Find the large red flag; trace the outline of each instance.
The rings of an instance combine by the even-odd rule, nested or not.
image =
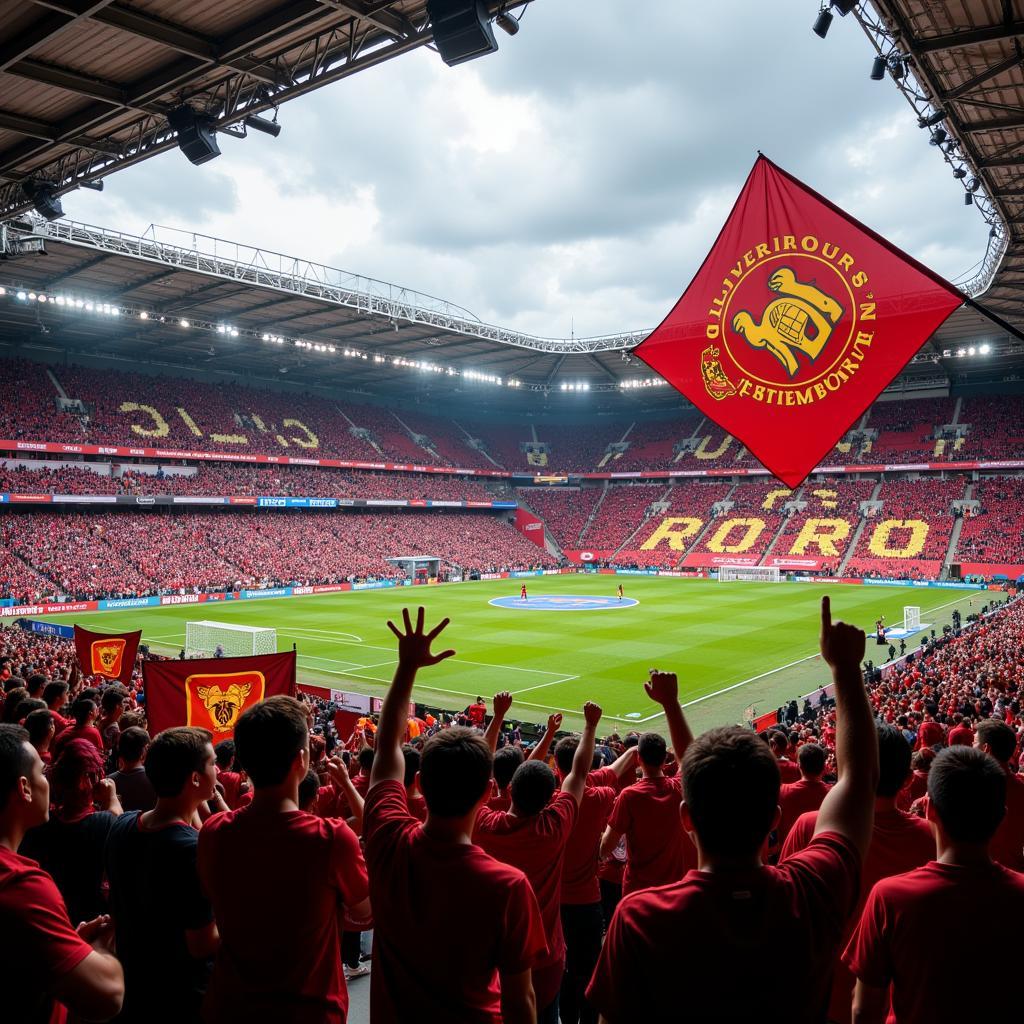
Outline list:
[[[296,652],[291,652],[245,657],[143,662],[143,676],[147,718],[151,734],[155,735],[164,729],[185,725],[202,727],[213,733],[213,743],[232,738],[238,718],[246,709],[270,696],[296,694]]]
[[[711,251],[679,301],[658,328],[639,345],[635,353],[720,426],[738,438],[772,473],[791,487],[798,486],[964,298],[956,288],[760,155]]]
[[[107,634],[93,632],[74,624],[74,640],[77,658],[81,671],[86,675],[96,675],[111,679],[117,679],[127,686],[131,680],[142,630],[127,633]]]

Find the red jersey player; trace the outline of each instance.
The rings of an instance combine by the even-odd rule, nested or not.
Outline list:
[[[527,593],[527,588],[524,582],[521,587],[520,599],[524,601],[528,600]]]

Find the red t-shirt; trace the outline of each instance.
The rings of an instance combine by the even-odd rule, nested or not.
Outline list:
[[[480,726],[484,723],[486,716],[486,705],[475,703],[469,706],[468,712],[468,716],[471,722],[475,725]]]
[[[98,730],[91,725],[80,728],[76,725],[72,725],[56,736],[51,745],[51,752],[54,760],[56,760],[61,750],[70,742],[77,739],[84,739],[92,742],[100,752],[104,752],[103,738]]]
[[[786,784],[798,782],[801,778],[801,774],[798,764],[787,759],[777,759],[777,762],[780,774],[780,780],[782,784]]]
[[[881,879],[911,871],[929,862],[935,855],[935,840],[926,821],[898,810],[882,810],[875,813],[870,846],[863,866],[857,905],[845,926],[839,953],[844,949],[856,925],[867,897],[874,885]],[[837,953],[829,1009],[829,1020],[844,1024],[851,1022],[854,979]],[[782,851],[782,862],[804,849],[811,842],[819,813],[811,812],[801,816],[791,829]]]
[[[897,805],[900,810],[909,811],[914,801],[927,793],[928,774],[914,770],[909,783],[900,792],[897,797]]]
[[[842,958],[855,976],[866,984],[881,989],[893,983],[890,1024],[921,1021],[930,1024],[1020,1020],[1020,993],[1013,981],[1019,970],[1018,927],[1024,916],[1024,876],[995,863],[979,867],[954,866],[933,861],[909,873],[884,879],[872,889],[854,935]],[[992,983],[979,987],[962,981],[966,965],[981,963]],[[979,922],[979,927],[957,927],[958,922]],[[980,927],[979,913],[984,916],[984,928]]]
[[[803,814],[818,810],[831,787],[820,780],[810,780],[802,779],[797,782],[782,785],[780,792],[779,803],[781,810],[780,822],[777,828],[777,845],[781,847],[794,823]]]
[[[511,813],[480,810],[473,839],[491,856],[524,872],[532,887],[539,905],[548,948],[547,956],[534,967],[535,986],[538,1009],[542,1009],[554,999],[561,982],[561,970],[552,978],[545,977],[550,990],[539,991],[537,974],[546,968],[562,963],[565,951],[560,912],[560,899],[563,867],[567,843],[578,816],[578,806],[571,795],[557,791],[550,803],[537,814],[529,817],[520,817]]]
[[[224,788],[224,798],[229,808],[234,809],[238,808],[242,781],[242,774],[238,772],[223,770],[219,770],[217,776],[218,780]]]
[[[623,880],[623,894],[678,881],[688,869],[696,867],[696,850],[683,829],[680,816],[681,780],[661,777],[641,780],[619,793],[608,823],[612,829],[625,835],[628,851]]]
[[[925,747],[932,747],[944,741],[945,733],[942,725],[933,721],[926,721],[921,724],[918,734],[916,749],[921,749]]]
[[[585,791],[579,809],[577,821],[566,846],[560,899],[562,904],[592,904],[600,901],[600,889],[598,879],[599,849],[601,838],[616,799],[616,790],[609,787],[588,787]]]
[[[765,1002],[785,978],[785,1019],[791,1024],[823,1020],[827,1001],[830,969],[840,944],[844,922],[855,904],[860,862],[855,848],[841,835],[829,833],[817,837],[808,848],[778,867],[765,866],[727,875],[692,870],[679,882],[625,896],[616,911],[586,997],[613,1024],[638,1021],[757,1021],[765,1018]]]
[[[212,905],[222,941],[203,1006],[204,1019],[221,1024],[272,1020],[294,1024],[344,1024],[349,998],[342,971],[339,922],[344,908],[351,908],[368,897],[367,871],[357,837],[344,821],[323,819],[299,810],[273,814],[250,805],[210,817],[199,834],[198,867],[203,888]]]
[[[406,1024],[409,1020],[443,1021],[447,1024],[501,1024],[500,974],[521,974],[542,961],[546,952],[545,934],[536,898],[523,872],[489,856],[477,845],[442,842],[431,837],[408,812],[404,787],[399,780],[377,784],[368,796],[364,812],[364,832],[374,915],[374,962],[371,978],[372,1024]]]
[[[968,726],[958,725],[950,731],[947,742],[947,746],[960,745],[972,746],[974,741],[974,734],[972,729]]]
[[[28,1024],[44,1024],[52,1019],[64,1019],[64,1013],[58,1009],[55,1013],[52,993],[58,980],[79,965],[92,951],[92,947],[80,937],[72,926],[63,900],[52,878],[34,861],[0,846],[0,934],[5,954],[0,957],[0,989],[3,993],[3,1019]]]
[[[511,795],[509,789],[503,793],[495,788],[492,779],[492,788],[496,792],[488,801],[486,805],[487,809],[495,811],[509,811],[511,808]]]
[[[990,852],[993,859],[1015,871],[1024,872],[1024,782],[1016,775],[1007,773],[1006,804],[1006,814],[991,842]]]
[[[590,771],[585,782],[588,787],[611,787],[618,792],[637,781],[634,771],[627,771],[620,776],[609,766]]]
[[[424,822],[427,817],[427,806],[424,797],[418,794],[409,794],[407,790],[407,804],[409,813],[419,821]]]

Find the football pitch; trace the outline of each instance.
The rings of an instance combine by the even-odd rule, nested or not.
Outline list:
[[[904,605],[919,605],[922,625],[940,632],[956,606],[964,616],[990,600],[987,592],[889,586],[771,584],[595,574],[530,577],[528,607],[519,601],[519,578],[434,587],[396,588],[325,595],[47,617],[52,621],[75,622],[101,631],[143,628],[143,641],[161,653],[176,654],[184,642],[186,621],[203,619],[276,628],[279,650],[297,646],[299,681],[378,696],[385,692],[396,662],[395,644],[385,620],[400,620],[402,606],[424,604],[429,624],[447,615],[452,621],[440,645],[456,649],[458,656],[419,674],[414,697],[432,706],[459,710],[476,698],[507,689],[515,696],[510,718],[542,722],[551,711],[565,712],[567,726],[578,725],[583,702],[595,699],[604,709],[607,732],[635,727],[659,730],[664,723],[659,708],[647,699],[642,686],[650,667],[679,674],[681,699],[695,729],[742,721],[748,707],[761,715],[830,681],[817,650],[820,596],[830,593],[834,618],[853,622],[869,632],[880,614],[891,627],[902,623]],[[866,657],[883,663],[887,651],[869,639]],[[614,590],[622,581],[627,601],[619,605]]]

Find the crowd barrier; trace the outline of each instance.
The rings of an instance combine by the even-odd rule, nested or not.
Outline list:
[[[358,499],[339,497],[246,496],[186,496],[155,494],[151,495],[110,495],[23,493],[1,492],[0,504],[95,504],[136,507],[141,506],[201,506],[222,505],[270,508],[421,508],[518,510],[518,503],[514,501],[465,501],[418,499]]]

